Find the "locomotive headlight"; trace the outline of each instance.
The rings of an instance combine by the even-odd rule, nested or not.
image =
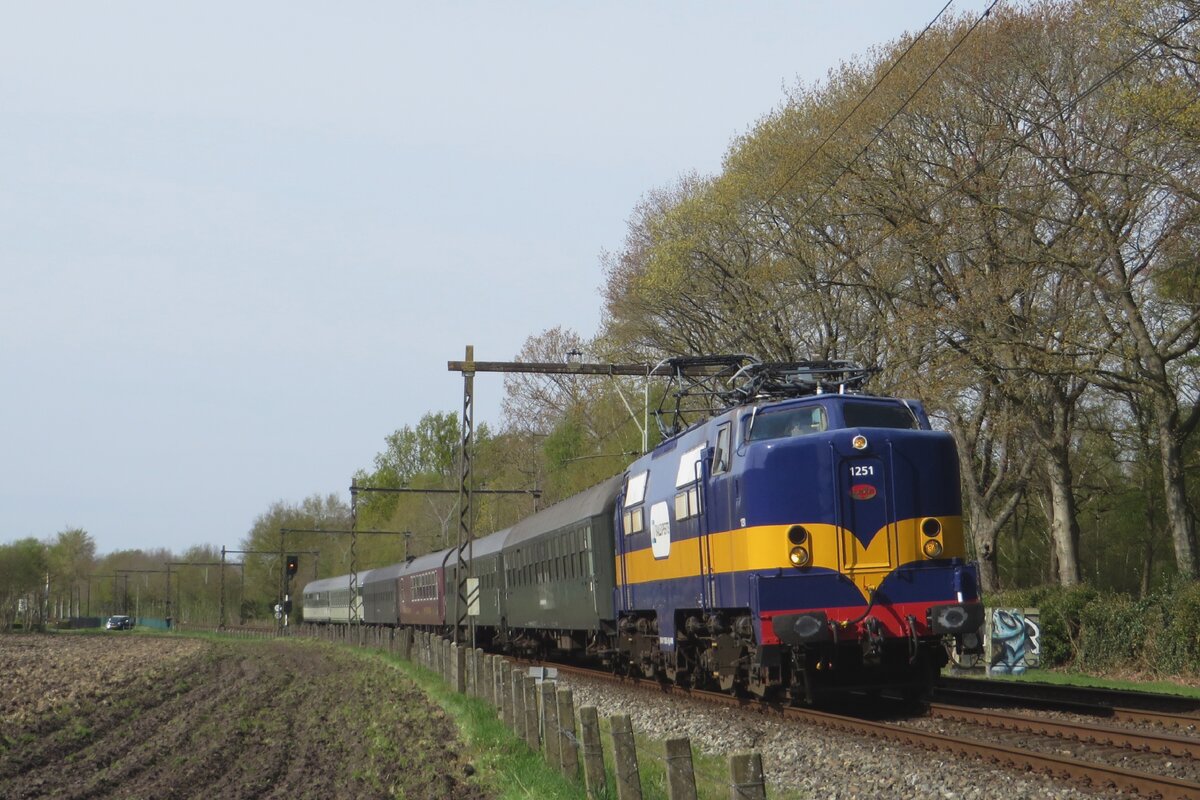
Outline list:
[[[809,534],[806,528],[800,525],[793,525],[788,531],[787,536],[791,544],[796,545],[803,545],[809,540]]]
[[[925,542],[922,549],[926,557],[931,558],[935,558],[942,554],[943,548],[941,543],[935,539],[931,539]]]
[[[925,536],[930,538],[938,536],[942,530],[942,526],[939,520],[935,518],[926,518],[921,523],[921,528],[922,532]]]
[[[792,564],[797,567],[803,567],[809,564],[811,557],[808,550],[805,547],[797,546],[792,548],[789,555],[789,559]]]
[[[852,446],[858,450],[864,450],[868,444],[866,437],[862,435],[855,435],[852,440]]]

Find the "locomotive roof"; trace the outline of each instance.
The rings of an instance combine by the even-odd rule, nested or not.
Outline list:
[[[623,484],[624,474],[619,474],[531,516],[514,525],[504,546],[510,547],[546,533],[603,513],[610,507]]]

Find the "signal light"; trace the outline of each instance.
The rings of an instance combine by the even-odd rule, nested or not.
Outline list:
[[[286,572],[289,577],[294,576],[298,570],[298,556],[294,555],[288,555],[286,559]]]

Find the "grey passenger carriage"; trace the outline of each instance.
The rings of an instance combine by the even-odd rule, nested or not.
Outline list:
[[[615,476],[520,522],[511,529],[503,548],[503,563],[506,592],[505,608],[507,633],[515,650],[542,651],[549,649],[576,650],[588,647],[588,633],[613,628],[614,545],[613,532],[615,500],[623,485],[623,476]]]

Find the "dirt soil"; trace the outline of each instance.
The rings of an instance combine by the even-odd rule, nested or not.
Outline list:
[[[0,798],[232,798],[487,798],[487,794],[465,778],[474,770],[463,759],[453,723],[395,668],[329,646],[297,641],[246,641],[218,642],[112,632],[105,635],[0,635]]]

